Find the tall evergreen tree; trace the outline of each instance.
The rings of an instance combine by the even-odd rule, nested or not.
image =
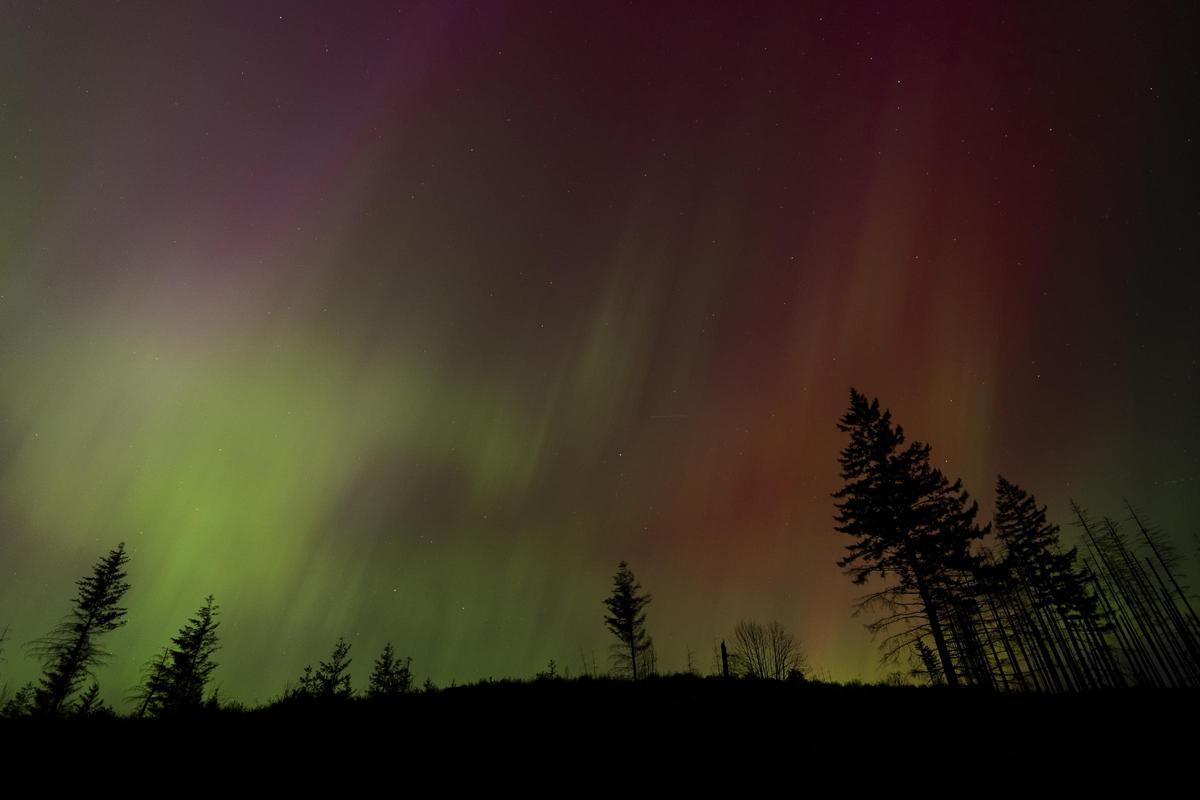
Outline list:
[[[611,647],[612,661],[620,673],[627,674],[634,680],[645,676],[648,669],[653,669],[646,661],[652,652],[652,643],[646,632],[644,607],[652,600],[650,595],[641,593],[642,588],[625,561],[621,561],[614,577],[612,594],[603,602],[609,611],[604,623],[619,641]]]
[[[71,698],[96,666],[102,663],[108,654],[99,645],[100,637],[121,627],[125,622],[127,610],[118,604],[130,586],[125,580],[128,557],[122,543],[96,563],[92,574],[76,582],[78,589],[70,614],[46,636],[34,643],[33,651],[43,659],[44,672],[35,696],[35,712],[44,715],[58,715],[65,712]]]
[[[1017,604],[1023,603],[1032,648],[1041,655],[1042,665],[1052,686],[1060,690],[1089,688],[1114,681],[1108,666],[1110,658],[1102,638],[1107,626],[1100,613],[1096,597],[1087,591],[1087,578],[1077,561],[1077,549],[1063,550],[1060,545],[1060,528],[1047,520],[1047,507],[1038,505],[1035,498],[1020,487],[998,476],[994,531],[1005,550],[1001,566],[1013,576]]]
[[[840,564],[857,584],[865,584],[873,574],[890,583],[885,588],[868,595],[860,605],[860,610],[879,604],[890,613],[869,626],[875,633],[898,626],[884,641],[886,658],[912,646],[926,634],[932,636],[944,679],[949,686],[959,686],[959,670],[953,654],[951,628],[962,583],[977,564],[971,545],[986,533],[975,524],[977,510],[959,481],[952,482],[930,464],[931,447],[916,441],[906,446],[903,428],[892,424],[890,413],[852,388],[849,408],[838,424],[839,430],[850,435],[850,441],[840,455],[844,487],[835,493],[837,530],[854,538]]]
[[[199,709],[204,703],[204,690],[217,665],[211,658],[219,647],[216,632],[220,624],[217,620],[218,609],[211,594],[199,610],[172,639],[172,646],[150,663],[144,689],[143,711],[157,716],[178,714]]]
[[[1047,521],[1047,506],[1038,506],[1034,497],[1002,476],[998,476],[994,527],[999,541],[1004,545],[1006,558],[1014,569],[1027,579],[1039,594],[1039,599],[1049,599],[1053,584],[1075,559],[1074,550],[1068,555],[1058,555],[1059,527]]]

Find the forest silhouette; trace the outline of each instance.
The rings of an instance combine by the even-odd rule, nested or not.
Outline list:
[[[127,691],[128,708],[117,710],[102,702],[96,673],[106,660],[105,637],[126,623],[129,558],[122,543],[101,557],[79,582],[64,620],[26,648],[42,664],[40,679],[16,688],[4,686],[0,720],[34,722],[187,720],[280,722],[337,717],[385,723],[396,718],[427,725],[467,714],[591,719],[621,708],[697,724],[815,714],[831,731],[881,712],[928,734],[965,708],[985,716],[993,730],[1021,730],[1021,741],[1061,742],[1061,732],[1030,730],[1030,719],[1068,720],[1081,737],[1088,726],[1126,724],[1149,731],[1146,716],[1193,703],[1200,684],[1200,623],[1182,576],[1182,558],[1142,512],[1123,501],[1124,519],[1096,518],[1076,502],[1070,508],[1080,544],[1070,546],[1031,493],[1004,477],[997,477],[994,519],[981,523],[978,506],[960,483],[932,465],[930,445],[909,440],[881,403],[851,388],[849,407],[837,424],[848,440],[840,455],[842,486],[834,495],[834,535],[845,537],[845,555],[838,563],[850,580],[868,590],[850,613],[862,615],[892,673],[880,684],[836,684],[813,673],[800,640],[776,621],[743,620],[714,650],[706,674],[689,650],[687,669],[665,674],[659,667],[649,621],[653,604],[626,561],[618,564],[608,597],[597,597],[597,621],[613,635],[608,671],[585,657],[574,678],[553,661],[531,679],[503,679],[439,688],[428,678],[418,686],[411,658],[389,644],[375,657],[366,687],[351,683],[352,644],[339,637],[326,658],[305,667],[270,702],[252,708],[211,688],[218,666],[220,624],[226,613],[211,595],[146,664],[141,683]],[[0,627],[0,648],[13,641],[9,631]]]

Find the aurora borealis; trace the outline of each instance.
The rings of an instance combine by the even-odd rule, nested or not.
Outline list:
[[[436,683],[535,673],[550,659],[577,671],[581,652],[605,662],[602,598],[621,558],[654,596],[647,622],[665,668],[708,667],[712,646],[742,618],[777,619],[799,636],[814,667],[839,680],[877,675],[878,651],[850,610],[858,591],[835,565],[844,543],[831,527],[842,414],[851,384],[880,399],[989,510],[997,472],[1032,490],[1065,526],[1068,497],[1113,516],[1128,496],[1191,554],[1200,510],[1200,127],[1195,4],[755,3],[445,3],[0,3],[0,627],[11,626],[0,682],[24,683],[38,668],[21,648],[65,614],[74,581],[119,540],[130,549],[129,624],[104,642],[115,654],[98,678],[118,705],[146,662],[211,592],[223,610],[217,683],[225,696],[265,701],[344,634],[352,644],[357,684],[386,640]]]

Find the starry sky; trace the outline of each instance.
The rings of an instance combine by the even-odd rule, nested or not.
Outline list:
[[[582,653],[605,666],[604,598],[617,562],[626,558],[653,599],[647,617],[663,668],[710,667],[712,647],[740,618],[777,619],[800,637],[817,672],[839,680],[880,676],[877,648],[850,610],[859,590],[835,567],[844,543],[831,527],[842,436],[835,428],[852,384],[883,402],[989,510],[997,472],[1031,490],[1066,524],[1068,497],[1115,516],[1128,496],[1191,553],[1200,509],[1200,77],[1194,52],[1197,5],[1175,4],[391,2],[0,2],[0,626],[12,626],[0,680],[15,685],[37,674],[23,647],[66,613],[75,580],[122,539],[131,551],[128,625],[105,641],[115,655],[99,674],[106,698],[120,703],[145,663],[211,592],[223,609],[222,695],[262,702],[346,635],[358,685],[386,640],[436,683],[532,674],[552,659],[578,673]]]

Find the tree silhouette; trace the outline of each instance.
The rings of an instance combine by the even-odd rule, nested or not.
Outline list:
[[[1007,562],[1030,583],[1037,599],[1044,602],[1049,601],[1054,593],[1054,586],[1070,570],[1075,558],[1074,548],[1067,554],[1058,553],[1059,527],[1047,521],[1047,507],[1038,506],[1034,497],[1002,476],[998,476],[995,518],[995,530],[999,541],[1005,546]]]
[[[80,696],[73,710],[74,716],[81,718],[91,718],[104,715],[108,715],[111,713],[99,695],[99,683],[94,681]]]
[[[560,677],[557,670],[557,665],[554,659],[550,659],[545,670],[542,670],[536,673],[535,680],[540,681],[547,681],[556,680]]]
[[[644,608],[651,600],[651,595],[641,593],[641,587],[625,561],[621,561],[614,577],[612,594],[603,602],[609,611],[605,619],[606,626],[619,641],[611,647],[611,657],[617,671],[628,675],[634,680],[645,676],[647,656],[652,652],[652,644],[646,632]]]
[[[0,710],[0,717],[7,719],[16,719],[28,716],[32,713],[37,684],[31,681],[24,685],[5,701]]]
[[[217,620],[218,609],[211,594],[199,610],[172,639],[172,645],[150,663],[143,691],[142,712],[158,716],[172,715],[198,710],[203,704],[205,687],[217,665],[211,658],[219,646],[216,631],[220,624]]]
[[[130,585],[125,581],[128,557],[122,543],[96,563],[92,574],[76,582],[78,589],[70,614],[45,637],[34,643],[33,652],[43,659],[44,671],[34,699],[35,712],[41,715],[58,715],[64,713],[71,698],[94,668],[108,656],[99,646],[99,637],[124,625],[127,611],[118,605]]]
[[[1000,566],[1011,578],[1012,605],[1018,607],[1025,624],[1022,630],[1029,640],[1029,649],[1038,655],[1041,667],[1035,676],[1058,690],[1066,688],[1091,688],[1098,678],[1086,664],[1095,656],[1080,645],[1085,625],[1090,636],[1098,626],[1096,599],[1087,594],[1083,576],[1076,567],[1077,550],[1060,551],[1059,527],[1047,521],[1047,507],[1038,505],[1034,497],[999,475],[997,482],[995,525],[998,540],[1005,550]]]
[[[657,656],[657,652],[653,638],[647,634],[644,647],[639,650],[639,661],[637,674],[642,678],[647,678],[659,674]]]
[[[351,679],[348,670],[352,660],[348,656],[351,646],[340,636],[329,660],[320,662],[316,671],[310,665],[306,667],[300,679],[297,695],[318,700],[344,700],[352,697]]]
[[[946,684],[959,685],[959,671],[952,654],[952,624],[961,607],[957,605],[964,582],[978,564],[971,545],[987,533],[973,522],[978,510],[958,481],[952,483],[929,463],[931,447],[916,441],[906,446],[902,427],[892,425],[890,411],[881,411],[878,400],[869,401],[852,387],[850,407],[837,426],[851,438],[839,457],[845,486],[833,495],[837,500],[836,530],[854,537],[839,565],[847,570],[856,584],[864,584],[873,574],[891,583],[885,588],[867,595],[860,603],[860,611],[881,605],[889,614],[868,626],[875,633],[899,627],[884,639],[885,658],[893,658],[928,633],[932,637]]]
[[[941,668],[936,657],[930,649],[923,639],[917,639],[915,643],[918,658],[921,666],[921,670],[914,670],[914,672],[922,671],[928,680],[932,685],[941,685],[943,681]]]
[[[392,698],[409,692],[412,684],[411,657],[405,658],[403,661],[396,657],[391,643],[387,643],[380,656],[376,659],[369,680],[367,694],[368,698]]]
[[[766,625],[753,621],[743,620],[734,629],[734,650],[731,656],[737,675],[748,678],[782,680],[790,677],[795,673],[804,674],[805,662],[796,638],[775,621]]]
[[[1200,687],[1200,628],[1191,617],[1187,603],[1181,607],[1163,579],[1162,570],[1148,557],[1140,561],[1131,544],[1117,522],[1105,517],[1099,524],[1091,519],[1082,507],[1072,501],[1072,507],[1091,558],[1085,562],[1084,572],[1112,625],[1112,631],[1126,662],[1126,668],[1138,685]],[[1142,529],[1141,521],[1135,513],[1132,520]]]
[[[156,704],[161,694],[165,689],[166,675],[169,669],[170,647],[165,647],[145,664],[142,670],[142,678],[141,682],[130,695],[130,699],[135,700],[138,704],[137,717],[157,712]]]

